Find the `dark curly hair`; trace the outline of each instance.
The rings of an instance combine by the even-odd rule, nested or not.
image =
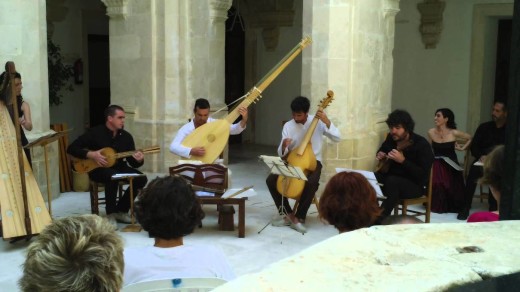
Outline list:
[[[388,117],[386,121],[386,123],[389,128],[397,126],[402,126],[408,133],[412,133],[414,129],[415,123],[411,116],[408,112],[404,110],[396,109],[388,115]]]
[[[148,232],[150,237],[165,239],[167,240],[180,238],[192,233],[195,227],[200,225],[201,221],[205,215],[190,185],[181,176],[165,176],[167,177],[157,178],[150,182],[147,187],[143,189],[139,196],[139,200],[135,204],[135,210],[137,219],[144,229]]]
[[[439,112],[441,113],[444,118],[448,118],[447,124],[446,126],[450,129],[457,129],[455,121],[455,117],[453,111],[452,111],[448,108],[440,108],[435,111],[435,115],[436,114]]]
[[[294,98],[290,105],[291,107],[292,112],[297,113],[308,113],[310,108],[310,102],[308,98],[303,96],[296,96],[298,97]]]
[[[340,232],[350,231],[365,227],[371,226],[381,214],[381,210],[378,204],[376,194],[374,189],[363,175],[355,172],[340,172],[333,176],[327,184],[319,202],[319,217],[335,227]]]

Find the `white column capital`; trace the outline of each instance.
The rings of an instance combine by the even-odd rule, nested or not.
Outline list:
[[[227,19],[227,11],[231,8],[232,2],[232,0],[210,0],[210,18],[213,24],[214,23],[222,23],[226,21]]]
[[[125,19],[127,17],[128,13],[128,0],[101,0],[105,5],[107,8],[107,13],[106,13],[109,17],[113,19],[117,18],[121,18]]]

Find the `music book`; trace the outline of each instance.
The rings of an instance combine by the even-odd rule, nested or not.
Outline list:
[[[336,173],[343,172],[356,172],[361,174],[367,179],[370,184],[374,189],[378,198],[386,199],[376,178],[374,172],[370,171],[360,170],[345,168],[336,168]]]
[[[260,155],[259,158],[271,169],[271,173],[288,177],[301,179],[307,181],[307,177],[299,167],[292,166],[288,164],[279,157],[277,156],[272,156]]]
[[[435,159],[441,159],[443,160],[449,165],[453,168],[458,171],[463,171],[463,168],[455,162],[448,157],[444,156],[435,156]]]
[[[483,166],[483,163],[481,161],[477,161],[473,164],[476,166]]]

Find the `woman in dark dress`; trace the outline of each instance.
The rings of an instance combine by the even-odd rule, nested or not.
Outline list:
[[[29,104],[25,102],[21,94],[22,87],[22,81],[20,73],[15,72],[13,77],[14,81],[14,85],[17,98],[18,113],[20,124],[21,129],[20,130],[22,147],[28,144],[28,140],[25,134],[24,130],[31,131],[33,127],[31,116],[31,112]],[[29,163],[32,168],[32,161],[29,148],[24,148],[25,153]],[[0,76],[0,83],[3,83],[6,76],[9,76],[7,72],[7,62],[6,64],[6,72],[3,72]],[[2,99],[7,99],[3,102],[6,103],[9,93],[3,92],[7,96],[2,96]],[[12,116],[14,114],[10,112]]]
[[[463,206],[464,198],[464,181],[463,172],[455,168],[459,164],[455,150],[464,151],[468,148],[471,142],[471,135],[456,129],[455,118],[453,112],[447,108],[442,108],[435,111],[435,117],[434,119],[435,127],[428,131],[428,139],[431,144],[436,158],[433,164],[432,203],[431,211],[438,213],[445,213],[447,212],[458,213]],[[457,140],[465,140],[464,144],[457,143]],[[452,161],[453,166],[448,163],[446,158]]]

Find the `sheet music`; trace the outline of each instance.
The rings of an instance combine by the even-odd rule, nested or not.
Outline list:
[[[235,196],[232,195],[242,190],[242,188],[231,188],[233,189],[228,189],[222,196],[222,198],[227,198],[231,196],[234,198],[238,198],[249,197],[255,196],[257,194],[255,190],[251,188],[242,192]]]
[[[303,172],[299,167],[292,166],[288,164],[279,157],[277,156],[272,156],[260,155],[259,158],[271,169],[271,173],[288,177],[292,178],[296,178],[307,181],[306,175]]]
[[[435,156],[435,159],[442,159],[449,165],[453,168],[458,171],[463,171],[463,168],[460,166],[455,162],[448,157],[444,156]]]
[[[483,163],[481,161],[477,161],[473,164],[476,166],[483,166]]]
[[[369,171],[352,169],[346,168],[336,168],[336,173],[343,172],[356,172],[361,174],[367,179],[370,184],[374,189],[378,198],[381,198],[386,199],[386,198],[383,194],[380,186],[375,176],[374,172]]]
[[[135,173],[119,173],[112,175],[113,180],[114,179],[128,177],[132,177],[143,176],[143,174]]]

